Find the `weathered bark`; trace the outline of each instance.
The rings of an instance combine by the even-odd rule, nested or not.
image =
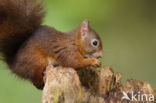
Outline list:
[[[128,103],[132,100],[131,95],[132,97],[132,90],[135,96],[136,93],[138,97],[136,102],[134,99],[133,103],[147,103],[147,102],[151,103],[149,99],[151,100],[156,97],[156,93],[149,83],[148,83],[144,81],[138,81],[133,79],[127,80],[127,84],[123,86],[121,82],[121,78],[122,78],[121,74],[119,73],[114,74],[113,70],[109,67],[104,67],[100,70],[96,70],[95,68],[90,68],[77,71],[71,68],[62,68],[64,69],[57,68],[53,68],[55,67],[49,65],[47,68],[46,73],[46,83],[43,91],[42,102],[43,103]],[[143,96],[142,95],[142,94],[151,94],[155,97],[148,96],[148,101],[145,101],[146,97],[143,98],[144,102],[139,97]],[[122,99],[123,95],[123,92],[128,94],[128,96],[130,100]],[[156,99],[152,102],[156,103]]]

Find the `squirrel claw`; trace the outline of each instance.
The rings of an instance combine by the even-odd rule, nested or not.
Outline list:
[[[46,82],[46,71],[44,71],[43,74],[43,80],[45,84]]]

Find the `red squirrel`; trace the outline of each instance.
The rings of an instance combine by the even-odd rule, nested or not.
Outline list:
[[[65,33],[48,26],[42,25],[42,22],[45,14],[43,6],[41,0],[39,2],[36,0],[0,0],[0,53],[3,61],[7,63],[11,71],[16,74],[20,77],[30,80],[38,89],[42,89],[44,86],[44,73],[45,69],[48,64],[57,65],[64,67],[71,67],[75,69],[81,69],[90,66],[100,67],[101,63],[97,58],[102,57],[102,43],[100,38],[96,31],[90,27],[88,20],[83,21],[81,25],[77,28],[69,32]]]

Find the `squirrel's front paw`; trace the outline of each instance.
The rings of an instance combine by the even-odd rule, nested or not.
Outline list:
[[[97,59],[93,58],[91,58],[92,61],[91,66],[96,67],[100,67],[101,66],[101,62]]]

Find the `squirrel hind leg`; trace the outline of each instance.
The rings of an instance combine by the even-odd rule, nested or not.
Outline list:
[[[42,90],[45,84],[46,80],[46,66],[43,72],[42,70],[40,73],[36,74],[37,79],[36,77],[36,79],[34,78],[32,79],[32,83],[33,83],[35,87]],[[60,65],[52,62],[53,61],[48,61],[48,65],[53,65],[53,67],[57,67]],[[41,70],[43,69],[38,69]],[[37,76],[38,75],[40,76]],[[42,78],[39,78],[40,77]]]
[[[44,73],[40,73],[43,74],[36,77],[38,78],[34,78],[31,80],[34,86],[39,89],[42,90],[45,84],[46,76]]]
[[[41,90],[42,90],[45,84],[46,76],[46,71],[45,73],[46,69],[46,65],[36,65],[35,68],[36,66],[35,71],[33,75],[30,79],[36,88],[40,89]]]
[[[32,78],[31,79],[31,80],[35,87],[41,90],[42,90],[45,84],[46,78],[46,69],[47,63],[44,61],[45,62],[41,61],[45,59],[43,57],[42,60],[40,58],[41,62],[40,60],[39,63],[36,62],[35,68],[36,66],[35,71]]]

